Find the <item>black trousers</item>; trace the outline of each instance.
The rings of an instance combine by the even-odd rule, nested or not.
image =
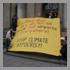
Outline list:
[[[12,42],[7,38],[3,43],[3,50],[5,47],[7,50],[10,45],[10,42]]]

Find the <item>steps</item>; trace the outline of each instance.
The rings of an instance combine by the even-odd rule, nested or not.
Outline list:
[[[30,59],[35,60],[48,62],[59,64],[67,65],[67,62],[61,62],[59,58],[59,57],[49,55],[40,53],[36,53],[24,52],[5,52],[7,53],[3,53],[10,56],[13,56],[17,57]]]

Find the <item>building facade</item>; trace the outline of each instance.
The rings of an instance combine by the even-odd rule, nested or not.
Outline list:
[[[3,31],[5,28],[9,28],[11,24],[11,20],[14,15],[17,15],[18,18],[32,18],[32,17],[37,17],[40,12],[41,15],[44,16],[44,14],[52,12],[53,14],[56,13],[58,18],[58,14],[61,14],[63,20],[63,23],[62,23],[62,31],[65,31],[65,34],[67,32],[67,3],[5,3],[3,4]],[[66,34],[65,35],[66,35]]]

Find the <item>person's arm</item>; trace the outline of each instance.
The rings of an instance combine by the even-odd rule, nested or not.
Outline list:
[[[62,18],[60,18],[60,23],[62,23]]]
[[[16,33],[16,31],[13,31],[13,33]]]
[[[61,47],[62,48],[63,48],[62,44]]]
[[[12,40],[10,36],[7,38],[11,41]]]
[[[61,40],[65,40],[63,41],[67,42],[65,38],[66,37],[61,37]]]

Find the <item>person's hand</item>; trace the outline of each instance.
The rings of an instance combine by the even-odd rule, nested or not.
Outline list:
[[[63,47],[61,44],[61,49]]]
[[[61,56],[62,56],[62,54],[58,55]]]

